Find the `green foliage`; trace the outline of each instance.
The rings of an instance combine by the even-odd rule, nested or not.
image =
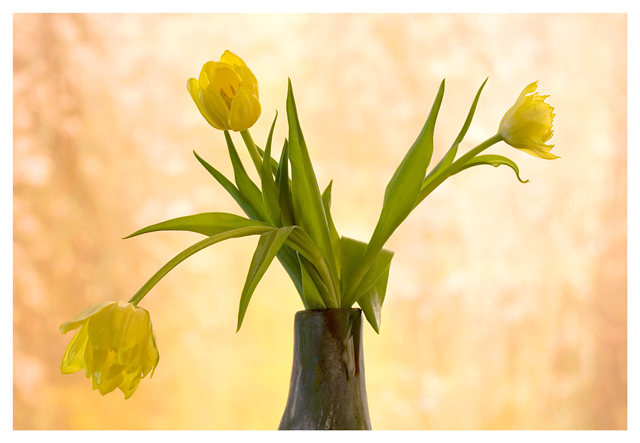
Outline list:
[[[448,177],[476,165],[509,166],[521,182],[518,166],[511,160],[500,155],[477,155],[502,139],[499,133],[469,151],[456,161],[458,148],[468,131],[486,81],[479,88],[460,132],[447,152],[436,166],[427,174],[434,148],[434,129],[444,95],[443,79],[422,130],[387,184],[379,218],[369,243],[339,235],[331,213],[332,180],[321,194],[299,119],[292,87],[289,80],[286,107],[289,132],[278,161],[272,158],[273,135],[277,119],[276,113],[263,151],[256,145],[247,130],[241,134],[260,178],[260,188],[248,176],[228,131],[224,135],[234,173],[234,184],[194,152],[197,159],[234,199],[249,218],[227,213],[211,212],[175,218],[140,229],[126,238],[146,233],[167,230],[189,231],[207,236],[169,261],[131,298],[137,302],[168,272],[192,254],[223,240],[251,235],[260,235],[240,298],[237,328],[240,329],[250,301],[260,281],[276,256],[289,275],[306,309],[348,308],[357,302],[374,330],[379,334],[381,323],[381,311],[385,298],[393,252],[383,248],[385,243],[416,206]]]

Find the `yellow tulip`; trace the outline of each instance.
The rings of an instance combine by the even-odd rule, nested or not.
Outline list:
[[[207,122],[215,128],[223,130],[243,131],[253,126],[260,116],[261,112],[257,79],[241,58],[227,50],[222,55],[219,62],[210,61],[204,64],[198,79],[190,78],[187,83],[187,88],[196,105]]]
[[[141,379],[151,372],[151,377],[159,361],[159,357],[149,313],[144,309],[123,301],[117,302],[105,302],[89,307],[80,314],[59,326],[62,334],[81,327],[69,344],[62,359],[61,370],[63,374],[74,373],[83,369],[87,378],[92,377],[92,387],[104,395],[118,388],[124,393],[126,400],[134,393]]]
[[[505,114],[499,126],[499,133],[506,143],[517,149],[539,158],[548,159],[560,158],[550,152],[554,145],[545,144],[553,135],[553,120],[555,116],[553,112],[554,108],[544,101],[547,97],[534,92],[537,88],[537,81],[526,86],[515,103]]]

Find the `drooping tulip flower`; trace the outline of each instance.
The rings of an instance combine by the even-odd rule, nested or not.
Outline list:
[[[62,359],[61,370],[63,374],[75,373],[83,369],[87,378],[92,378],[92,387],[104,395],[118,388],[124,393],[126,400],[134,393],[142,378],[151,373],[151,377],[159,361],[159,357],[149,313],[144,309],[123,301],[117,302],[104,302],[85,309],[82,313],[62,324],[59,330],[64,333],[81,327],[69,344]]]

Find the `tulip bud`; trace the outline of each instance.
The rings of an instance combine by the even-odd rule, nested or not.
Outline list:
[[[187,84],[188,91],[203,116],[212,127],[222,130],[244,131],[254,125],[261,113],[258,85],[257,79],[241,58],[226,49],[218,62],[210,61],[204,64],[198,79],[190,78]]]

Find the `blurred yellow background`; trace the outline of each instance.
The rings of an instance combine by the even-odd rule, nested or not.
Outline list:
[[[143,380],[135,395],[125,402],[119,390],[102,398],[82,374],[60,375],[60,360],[71,336],[58,333],[59,325],[93,303],[129,298],[167,260],[202,237],[189,233],[155,233],[124,241],[120,239],[141,227],[173,217],[208,211],[242,212],[192,155],[193,149],[228,176],[232,175],[222,132],[209,127],[186,92],[186,78],[198,76],[202,64],[229,49],[242,56],[259,80],[263,113],[251,134],[263,146],[276,109],[281,113],[275,135],[276,156],[286,135],[285,102],[288,76],[292,81],[302,125],[321,189],[333,178],[333,215],[340,234],[367,241],[377,221],[385,186],[424,123],[442,78],[446,78],[446,93],[436,128],[434,166],[456,137],[479,85],[489,77],[461,153],[494,134],[501,118],[526,84],[539,79],[539,90],[556,109],[554,161],[537,160],[502,143],[489,151],[515,159],[527,184],[520,184],[508,168],[475,167],[445,182],[402,225],[386,246],[395,251],[379,337],[365,324],[364,347],[369,407],[373,429],[627,429],[627,255],[626,168],[627,20],[624,14],[484,15],[462,14],[220,15],[63,15],[15,14],[14,19],[14,429],[276,429],[287,399],[292,358],[293,314],[304,307],[282,267],[275,262],[255,292],[240,333],[235,333],[239,297],[257,238],[248,238],[221,243],[197,254],[172,271],[140,304],[151,312],[161,357],[154,378]]]

